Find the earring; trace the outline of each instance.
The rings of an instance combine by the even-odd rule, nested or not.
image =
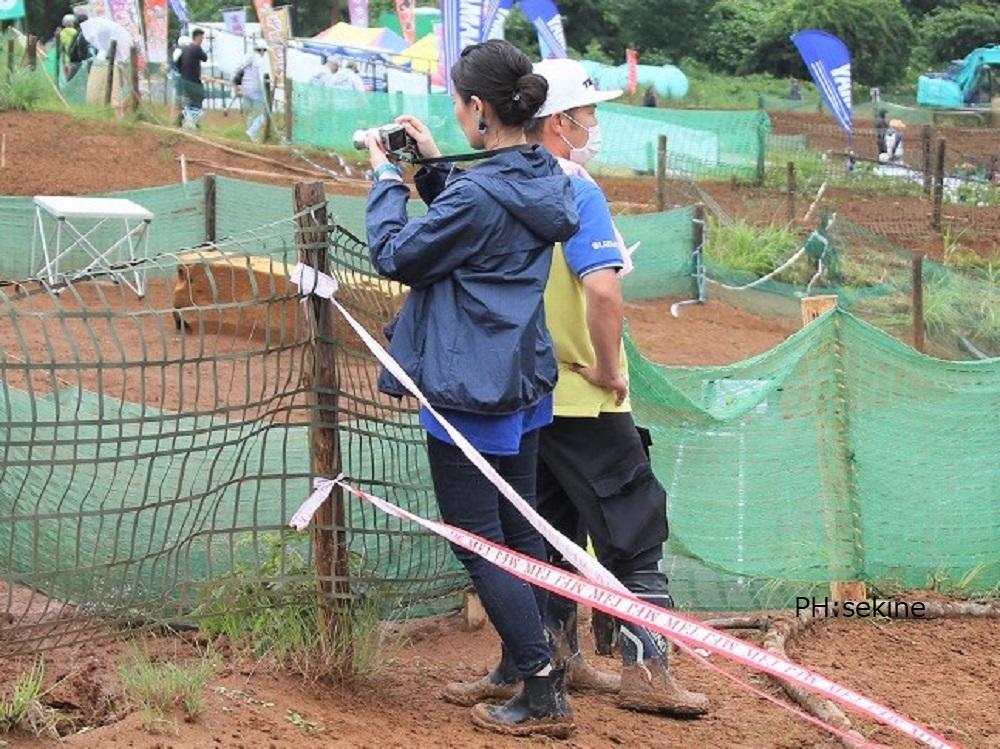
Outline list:
[[[483,119],[480,116],[478,123],[478,131],[480,134],[484,134],[488,131],[488,127]]]

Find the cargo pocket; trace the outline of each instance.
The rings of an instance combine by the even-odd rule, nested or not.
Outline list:
[[[610,546],[624,558],[632,558],[640,552],[665,542],[668,534],[666,511],[666,492],[655,477],[648,462],[644,462],[601,476],[592,482],[609,534]]]

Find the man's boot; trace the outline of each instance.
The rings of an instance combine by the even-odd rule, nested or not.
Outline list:
[[[520,693],[503,705],[477,704],[472,710],[472,720],[477,726],[502,734],[516,736],[546,735],[555,738],[568,738],[574,729],[572,710],[565,687],[563,669],[553,669],[548,675],[527,677]]]
[[[623,663],[621,686],[617,702],[619,707],[637,711],[662,713],[678,717],[694,717],[706,714],[710,703],[705,695],[683,689],[675,681],[668,667],[667,654],[667,643],[658,636],[641,627],[630,623],[622,625],[621,644]]]
[[[557,595],[549,595],[545,615],[545,626],[551,642],[554,662],[564,665],[566,673],[566,684],[570,691],[590,691],[604,693],[618,693],[621,683],[621,678],[618,674],[601,671],[588,662],[578,644],[577,619],[577,603]]]
[[[521,676],[506,648],[502,646],[500,662],[484,676],[471,682],[453,682],[446,684],[441,696],[448,702],[465,707],[471,707],[481,702],[508,700],[516,695],[521,682]]]

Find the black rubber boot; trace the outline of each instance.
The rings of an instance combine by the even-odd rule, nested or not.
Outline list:
[[[478,726],[500,734],[522,737],[534,735],[543,735],[555,738],[568,738],[574,729],[572,709],[565,687],[563,669],[553,669],[548,675],[527,677],[524,681],[523,690],[504,705],[477,704],[472,710],[472,721]]]
[[[510,699],[516,695],[521,682],[521,677],[507,649],[502,646],[500,663],[484,676],[471,682],[453,682],[446,684],[441,696],[448,702],[465,707],[470,707],[484,701],[498,701]]]
[[[548,599],[545,614],[545,624],[553,655],[553,662],[564,667],[567,687],[573,692],[586,691],[601,693],[617,693],[620,687],[621,680],[618,674],[601,671],[587,661],[579,646],[577,626],[577,603],[552,593]]]

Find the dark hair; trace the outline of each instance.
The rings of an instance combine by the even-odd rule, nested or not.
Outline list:
[[[528,57],[515,46],[506,41],[494,39],[484,43],[471,45],[463,50],[460,58],[451,69],[451,76],[455,89],[464,101],[468,102],[474,95],[489,103],[503,124],[509,126],[521,125],[531,119],[544,103],[547,95],[548,84],[545,78],[532,72],[532,66]]]
[[[203,29],[198,28],[193,30],[191,34],[191,38],[193,39],[198,36],[204,36],[205,33]]]

